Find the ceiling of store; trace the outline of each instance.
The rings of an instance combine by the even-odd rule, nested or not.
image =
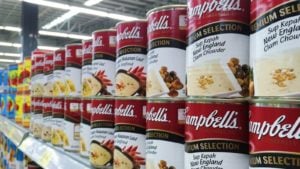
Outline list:
[[[187,0],[103,0],[97,4],[92,6],[85,6],[84,3],[88,0],[47,0],[45,1],[57,2],[63,4],[97,10],[129,16],[137,18],[144,18],[147,11],[156,7],[169,4],[185,4]],[[1,60],[1,59],[18,60],[19,56],[12,56],[8,54],[16,54],[21,52],[21,48],[14,47],[1,43],[1,42],[14,43],[20,43],[20,33],[16,31],[6,30],[2,27],[6,26],[21,27],[21,0],[0,0],[0,67],[10,64]],[[119,20],[87,14],[80,13],[46,31],[61,32],[71,34],[86,35],[90,35],[94,30],[113,27]],[[70,10],[65,10],[39,5],[39,29],[42,30],[42,27],[57,18],[68,12]],[[79,39],[75,39],[40,35],[38,41],[39,45],[43,46],[60,47],[64,46],[66,44],[80,41]]]

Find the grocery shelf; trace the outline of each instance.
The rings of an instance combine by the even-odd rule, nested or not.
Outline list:
[[[38,164],[45,169],[64,169],[68,168],[81,169],[90,169],[89,159],[81,157],[79,154],[64,151],[63,148],[53,146],[49,143],[46,143],[41,140],[37,139],[30,135],[28,130],[8,119],[6,117],[0,116],[0,131],[4,133],[4,135],[10,139],[14,144],[18,146],[18,148],[32,160]]]

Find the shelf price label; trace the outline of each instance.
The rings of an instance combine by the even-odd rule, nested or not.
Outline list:
[[[54,154],[53,152],[49,150],[45,150],[42,154],[41,157],[38,162],[41,166],[46,168],[49,164]]]

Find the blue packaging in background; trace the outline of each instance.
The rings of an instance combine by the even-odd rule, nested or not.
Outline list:
[[[2,84],[4,87],[4,92],[8,92],[9,87],[8,83],[9,85],[8,80],[8,70],[4,69],[6,70],[3,70],[2,75]]]
[[[1,115],[3,116],[7,116],[7,93],[1,93],[0,105]]]
[[[6,106],[7,104],[6,108],[7,114],[7,118],[14,120],[15,120],[15,98],[16,94],[14,93],[9,93],[7,96],[7,102]]]
[[[17,90],[18,74],[18,64],[11,64],[13,65],[9,65],[8,68],[8,78],[9,92],[11,93],[15,93]]]

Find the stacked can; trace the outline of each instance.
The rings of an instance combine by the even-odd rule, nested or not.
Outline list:
[[[92,113],[91,118],[91,133],[90,154],[89,159],[92,166],[96,168],[101,168],[106,167],[111,168],[113,163],[114,137],[114,98],[112,97],[114,94],[115,68],[115,64],[116,56],[115,58],[116,38],[116,30],[99,30],[92,33],[93,41],[93,59],[92,63],[93,69],[93,76],[91,77],[89,82],[92,87],[92,91],[91,95],[93,96],[91,110]]]
[[[86,40],[82,42],[83,53],[82,68],[82,94],[81,113],[80,134],[80,155],[84,157],[89,157],[90,142],[91,114],[91,102],[92,90],[93,86],[90,82],[93,77],[92,62],[92,40]]]
[[[116,25],[117,33],[117,46],[116,50],[117,54],[116,67],[116,83],[115,88],[116,92],[115,109],[114,157],[114,169],[135,168],[145,169],[145,156],[146,122],[145,115],[146,105],[146,101],[145,97],[146,93],[146,83],[147,37],[147,20],[135,20],[137,21],[120,22]]]
[[[257,96],[251,101],[249,130],[250,134],[250,168],[270,168],[300,168],[300,150],[299,146],[300,132],[300,117],[299,110],[300,82],[299,78],[300,74],[300,59],[299,55],[300,39],[300,1],[296,1],[290,0],[286,1],[280,0],[276,1],[260,0],[258,1],[251,1],[251,8],[250,15],[251,19],[250,52],[250,57],[253,74],[250,84],[250,90],[252,95]]]
[[[82,57],[82,44],[70,44],[65,47],[66,54],[65,59],[65,92],[64,119],[64,132],[65,134],[63,138],[63,146],[66,151],[79,152],[80,130],[80,119],[81,115],[80,111],[81,97],[81,79]]]
[[[45,81],[44,85],[43,96],[43,112],[42,133],[41,138],[42,140],[47,142],[51,141],[51,135],[52,115],[52,105],[53,95],[52,97],[53,91],[53,67],[54,55],[53,53],[49,53],[45,55],[44,62],[44,69],[43,69]]]
[[[43,101],[43,96],[44,76],[43,72],[44,62],[44,58],[46,54],[45,52],[41,51],[34,51],[32,54],[34,61],[35,66],[34,67],[34,75],[32,85],[32,93],[34,98],[32,100],[34,106],[33,109],[33,117],[31,118],[32,126],[32,134],[33,132],[34,137],[39,138],[41,137],[42,127],[42,121]]]
[[[242,98],[250,95],[248,90],[250,73],[249,60],[249,1],[228,1],[224,2],[209,0],[188,0],[188,20],[189,24],[188,35],[187,60],[187,93],[189,97],[186,104],[185,151],[185,168],[200,168],[205,165],[208,168],[221,168],[244,169],[249,168],[248,161],[248,101]]]
[[[52,129],[51,143],[56,146],[63,146],[63,142],[66,135],[64,131],[64,103],[65,79],[65,49],[59,49],[54,52],[53,81],[53,89],[52,110],[52,120],[51,131]]]
[[[186,15],[187,9],[185,5],[171,5],[153,9],[147,13],[148,27],[148,42],[147,65],[147,81],[146,88],[148,100],[146,110],[146,169],[172,168],[184,168],[184,114],[185,104],[184,99],[186,95],[185,92],[185,69],[186,51],[187,17]],[[174,152],[174,156],[169,154],[170,151]]]

